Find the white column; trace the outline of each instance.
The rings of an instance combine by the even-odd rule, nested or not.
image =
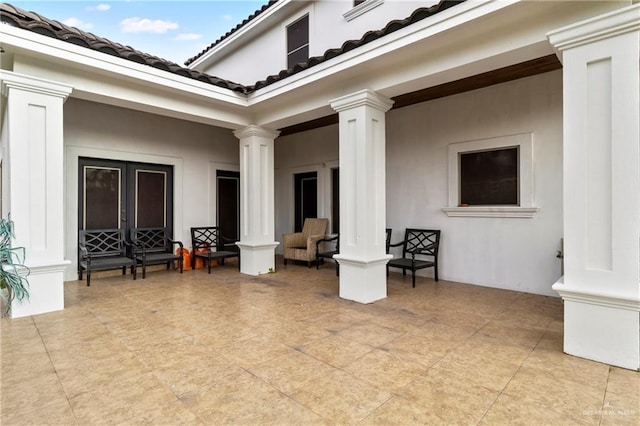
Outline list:
[[[278,136],[279,132],[252,125],[234,132],[235,136],[240,140],[240,209],[241,235],[240,240],[237,244],[241,252],[241,273],[255,276],[261,274],[268,273],[270,269],[275,268],[275,248],[279,243],[274,240],[274,139]]]
[[[566,353],[635,370],[640,368],[640,87],[640,7],[635,5],[554,31],[548,35],[563,63],[564,131],[564,224],[565,276],[552,287],[564,298],[564,349]]]
[[[15,301],[12,306],[12,317],[21,317],[64,309],[63,272],[70,262],[64,259],[63,131],[63,103],[72,91],[72,87],[10,72],[1,72],[0,77],[2,85],[2,93],[6,98],[6,114],[3,118],[2,140],[3,176],[2,213],[5,218],[9,212],[15,224],[15,238],[12,242],[13,247],[24,247],[26,251],[26,266],[30,268],[29,283],[29,300]]]
[[[371,303],[387,296],[386,264],[392,256],[386,254],[385,239],[386,216],[385,177],[385,114],[392,106],[392,101],[368,90],[364,90],[332,101],[330,106],[339,113],[340,219],[340,254],[333,257],[340,263],[340,297],[362,303]]]

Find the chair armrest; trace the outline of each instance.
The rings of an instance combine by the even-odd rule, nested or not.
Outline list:
[[[283,246],[288,247],[303,248],[307,246],[307,241],[303,233],[299,232],[300,233],[289,233],[283,235]]]
[[[83,243],[79,243],[79,247],[78,245],[81,254],[81,258],[90,260],[91,256],[86,247]]]
[[[177,240],[175,240],[167,239],[168,242],[173,245],[177,244],[180,248],[181,249],[185,248],[184,247],[182,242]]]
[[[328,238],[322,238],[316,241],[316,253],[319,249],[319,245],[325,242],[327,242],[336,241],[339,237],[339,235],[335,235],[335,236]]]
[[[317,244],[324,236],[324,234],[318,234],[316,235],[312,235],[308,237],[307,242],[306,249],[307,247],[307,255],[309,259],[315,259],[316,257]]]
[[[404,244],[404,241],[400,241],[400,242],[392,244],[389,244],[389,247],[396,247],[400,246]]]
[[[130,252],[132,257],[132,259],[136,260],[137,258],[137,254],[135,249],[134,248],[134,244],[130,243],[126,240],[122,242],[125,246],[130,248]],[[142,249],[142,256],[144,260],[146,258],[146,254],[145,250],[144,245],[141,244],[137,246]]]

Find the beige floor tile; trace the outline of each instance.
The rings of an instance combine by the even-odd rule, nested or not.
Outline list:
[[[640,397],[638,397],[639,388],[635,389],[629,389],[629,393],[613,393],[607,392],[605,396],[604,403],[601,409],[601,425],[631,424],[636,425],[640,424]]]
[[[402,335],[404,333],[372,323],[362,323],[344,329],[337,333],[338,335],[354,341],[374,347],[378,347]]]
[[[582,412],[599,412],[604,396],[604,387],[586,386],[571,380],[529,367],[522,367],[507,386],[503,393],[507,395],[513,400],[517,400],[524,404],[533,405],[550,409],[567,416],[578,416],[582,422],[594,416],[583,416]]]
[[[436,416],[440,421],[436,423],[464,424],[476,424],[498,397],[499,392],[476,384],[463,376],[438,370],[432,369],[425,374],[419,377],[404,388],[398,391],[398,395],[410,401],[431,416]]]
[[[229,345],[217,349],[217,351],[230,360],[245,368],[249,368],[282,355],[292,350],[292,349],[266,336],[255,336],[233,342]]]
[[[418,337],[411,335],[404,335],[392,341],[381,347],[381,349],[401,358],[418,363],[426,367],[430,367],[443,358],[457,347],[460,343],[456,341],[430,340],[426,338]]]
[[[36,376],[17,382],[6,382],[4,374],[0,383],[0,405],[2,414],[2,418],[19,418],[21,413],[29,413],[53,406],[60,408],[68,401],[56,373],[49,373]],[[10,424],[3,421],[2,424]]]
[[[143,415],[148,412],[173,405],[180,404],[176,397],[151,374],[142,376],[132,377],[127,380],[113,381],[88,392],[83,392],[69,399],[74,413],[80,424],[118,424]]]
[[[329,364],[336,367],[342,367],[349,364],[374,349],[372,346],[362,344],[339,335],[333,334],[301,347],[301,351]]]
[[[551,408],[538,405],[527,401],[524,401],[502,394],[483,417],[480,423],[482,425],[521,425],[525,426],[530,425],[586,425],[593,424],[589,416],[583,415],[581,412],[570,415],[558,412]]]
[[[333,372],[335,368],[309,355],[299,351],[292,350],[278,357],[259,364],[251,368],[250,371],[257,376],[285,394],[290,395],[297,390],[306,386],[312,386],[315,379]]]
[[[435,413],[423,409],[423,407],[402,398],[395,396],[377,409],[358,424],[364,426],[412,425],[456,424],[450,416],[448,419],[439,418]]]
[[[466,351],[454,351],[446,356],[431,368],[442,373],[455,374],[465,377],[468,381],[496,391],[502,391],[507,384],[515,374],[519,367],[519,365],[494,358],[488,358],[479,353]]]
[[[425,372],[427,368],[423,365],[392,354],[384,350],[376,349],[359,358],[343,368],[354,376],[367,381],[382,389],[390,390],[392,392],[402,388]]]
[[[73,425],[77,424],[74,414],[68,401],[65,399],[54,402],[43,407],[41,406],[36,408],[32,411],[27,411],[21,410],[19,411],[7,410],[4,404],[0,417],[0,424],[5,425],[17,426],[28,425],[38,426],[55,425]]]
[[[383,390],[371,384],[345,372],[336,370],[329,374],[318,377],[311,385],[298,390],[292,394],[292,398],[304,406],[321,415],[327,420],[336,424],[354,424],[365,418],[392,396],[387,390]]]
[[[257,377],[247,372],[242,372],[236,375],[226,377],[209,387],[203,388],[197,393],[188,395],[181,399],[189,409],[207,424],[252,424],[251,419],[259,418],[260,416],[278,408],[287,397]]]
[[[604,389],[606,385],[608,376],[609,369],[608,365],[564,354],[564,353],[552,350],[536,348],[522,365],[534,368],[556,378],[570,380],[582,385]]]
[[[480,421],[491,424],[637,424],[639,374],[562,354],[563,308],[560,299],[418,277],[416,289],[399,273],[390,274],[387,299],[365,305],[338,298],[339,284],[333,268],[309,269],[303,265],[277,266],[277,273],[252,278],[238,273],[236,263],[232,262],[208,274],[202,270],[180,273],[155,270],[144,281],[117,273],[94,275],[91,288],[80,282],[65,283],[66,310],[27,318],[0,320],[1,424],[277,424],[475,424]]]
[[[607,392],[614,393],[621,395],[626,395],[634,398],[638,401],[640,401],[640,372],[614,367],[610,367],[607,384]]]

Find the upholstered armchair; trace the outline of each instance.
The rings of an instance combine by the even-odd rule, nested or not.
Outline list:
[[[328,225],[328,219],[324,218],[307,218],[304,222],[302,232],[284,234],[283,238],[284,254],[284,264],[286,265],[288,259],[293,260],[305,261],[310,268],[311,262],[316,260],[316,242],[324,237],[326,233]]]

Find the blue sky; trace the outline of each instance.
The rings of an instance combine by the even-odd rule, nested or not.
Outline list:
[[[242,0],[202,0],[198,1],[154,0],[79,1],[18,1],[6,0],[10,4],[29,11],[33,11],[47,18],[59,21],[113,41],[130,46],[140,51],[162,57],[182,65],[185,60],[194,56],[265,4],[267,0],[260,1]]]

